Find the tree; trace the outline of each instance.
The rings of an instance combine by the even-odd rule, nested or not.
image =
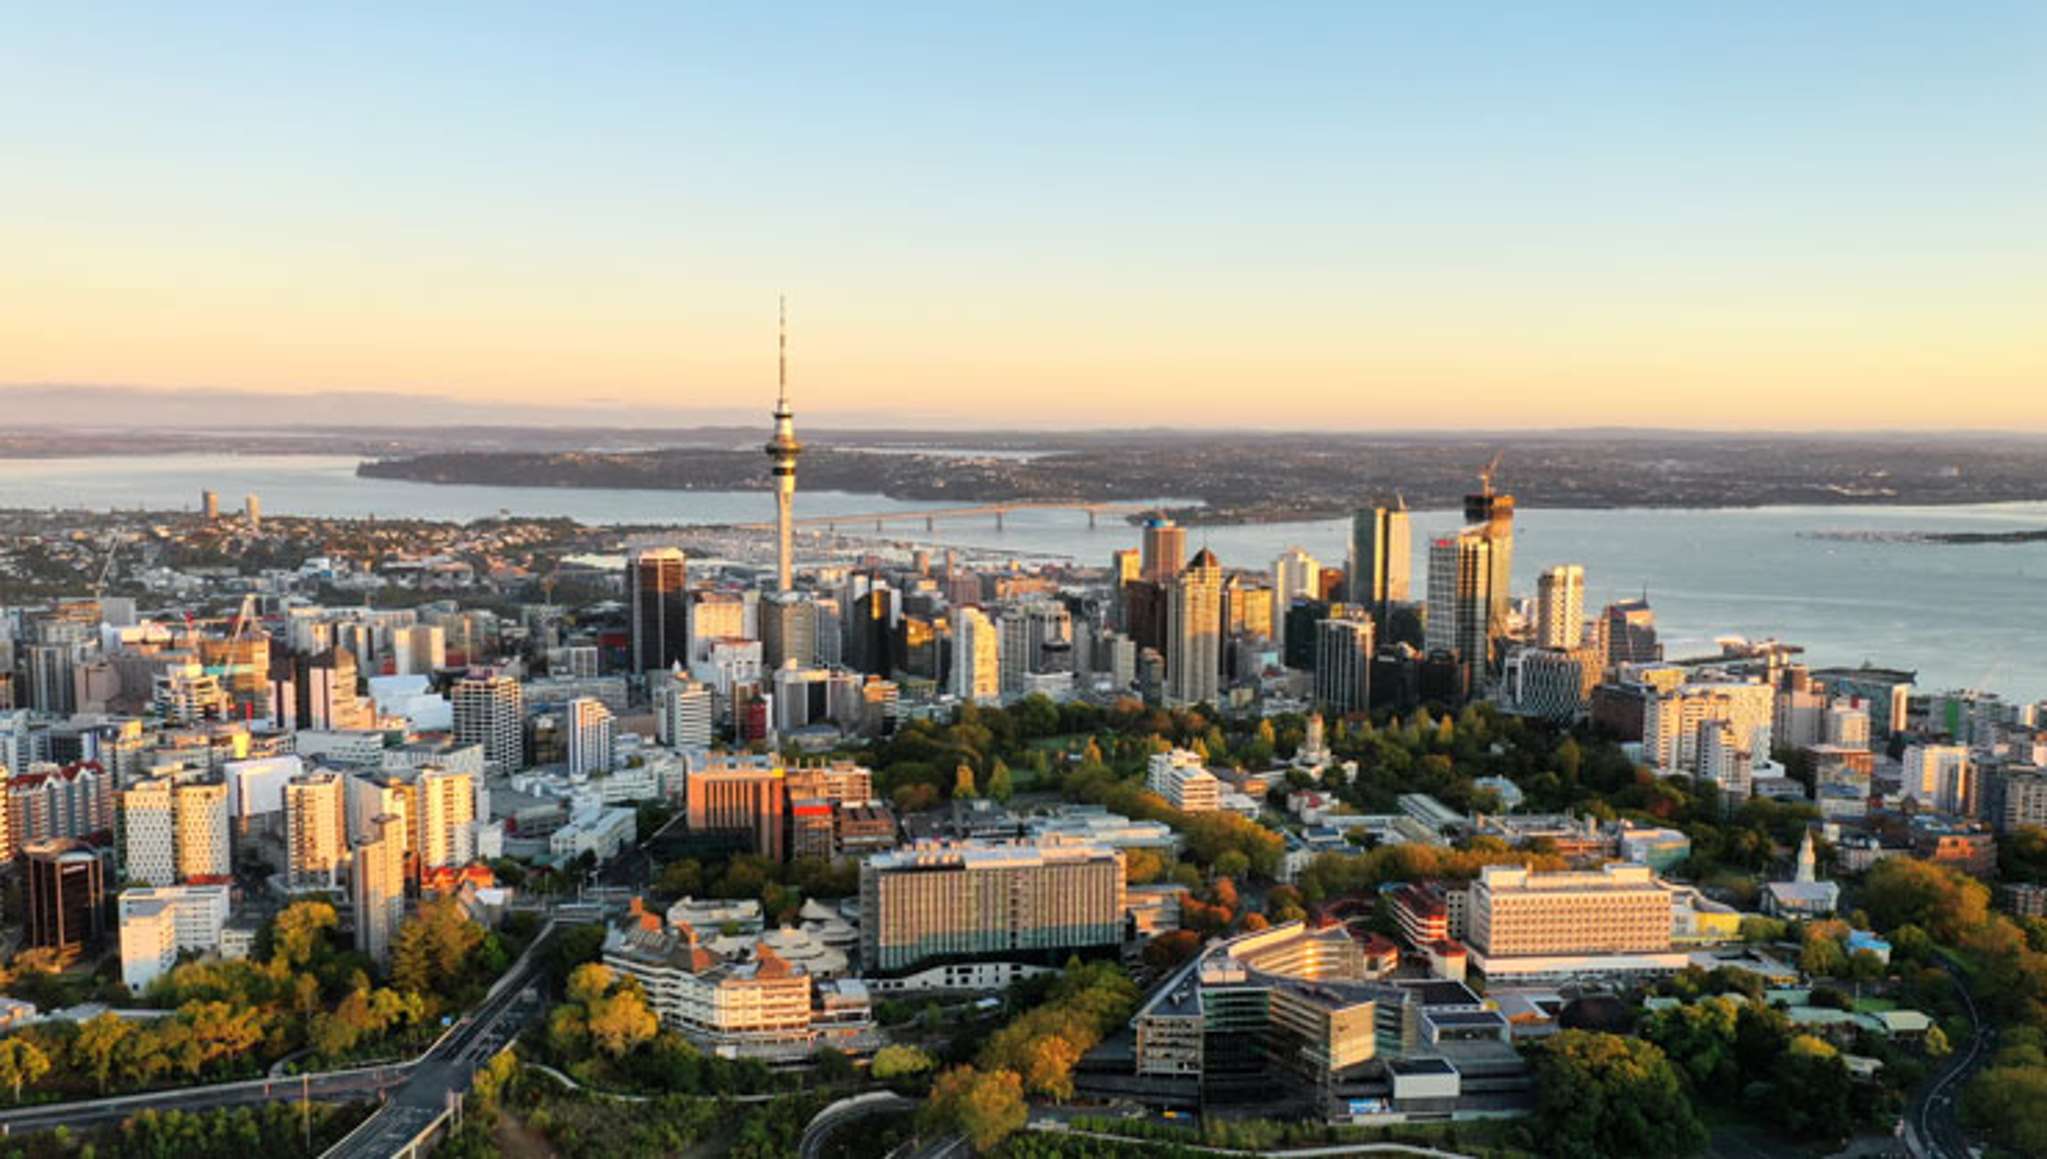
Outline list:
[[[1154,937],[1144,947],[1142,954],[1145,965],[1156,972],[1164,972],[1184,963],[1198,951],[1202,943],[1201,936],[1192,930],[1179,929]]]
[[[1028,1121],[1028,1109],[1024,1099],[1022,1078],[1008,1070],[981,1072],[971,1066],[958,1066],[939,1075],[923,1113],[929,1126],[960,1131],[978,1152],[989,1153],[1013,1132],[1021,1129]]]
[[[1073,1096],[1072,1069],[1083,1054],[1071,1041],[1060,1035],[1054,1034],[1036,1039],[1028,1048],[1022,1077],[1027,1088],[1033,1092],[1061,1102]]]
[[[1829,937],[1817,936],[1808,939],[1800,957],[1800,969],[1808,975],[1818,977],[1836,977],[1846,972],[1847,960],[1840,943]]]
[[[301,901],[288,906],[272,920],[271,941],[274,956],[282,960],[286,966],[295,968],[310,965],[325,946],[328,932],[338,927],[338,915],[333,905],[323,901]]]
[[[1013,795],[1012,775],[1008,766],[999,757],[994,764],[988,780],[988,796],[1000,803],[1007,803]]]
[[[50,1071],[52,1064],[48,1056],[32,1041],[20,1034],[0,1040],[0,1082],[11,1086],[16,1104],[20,1102],[22,1086],[34,1084]]]
[[[136,1033],[135,1025],[109,1012],[98,1015],[82,1024],[71,1048],[85,1068],[94,1078],[100,1093],[104,1094],[117,1057],[124,1043]]]
[[[1934,1059],[1944,1058],[1952,1053],[1952,1046],[1945,1032],[1936,1024],[1928,1028],[1923,1040],[1923,1047],[1927,1057]]]
[[[399,989],[421,994],[441,994],[464,978],[470,954],[485,941],[486,933],[453,898],[441,898],[421,904],[416,916],[402,924],[393,948],[391,979]]]
[[[934,1060],[922,1050],[906,1044],[890,1044],[877,1051],[870,1065],[870,1073],[874,1079],[885,1080],[925,1073],[935,1066]]]
[[[653,1038],[659,1030],[657,1018],[648,1007],[637,985],[624,985],[615,993],[600,999],[588,1007],[587,1020],[588,1033],[599,1049],[615,1058],[622,1056],[638,1045]]]
[[[974,771],[969,764],[962,762],[956,767],[953,794],[954,798],[973,798],[979,795],[976,788]]]
[[[1586,1156],[1689,1155],[1703,1144],[1707,1136],[1684,1093],[1677,1073],[1663,1052],[1650,1042],[1608,1034],[1569,1030],[1548,1039],[1534,1054],[1537,1091],[1536,1128],[1550,1153]]]

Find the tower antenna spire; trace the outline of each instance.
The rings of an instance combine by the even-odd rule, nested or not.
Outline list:
[[[785,410],[787,406],[787,381],[786,368],[787,328],[786,295],[779,295],[778,301],[778,401]]]

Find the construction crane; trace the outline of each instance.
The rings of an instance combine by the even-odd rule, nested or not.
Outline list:
[[[1503,457],[1503,452],[1495,454],[1487,465],[1479,471],[1479,475],[1482,485],[1482,494],[1489,497],[1494,494],[1494,480]]]

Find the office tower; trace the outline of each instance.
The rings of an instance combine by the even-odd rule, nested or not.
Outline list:
[[[1409,601],[1412,553],[1408,512],[1403,501],[1394,507],[1372,507],[1359,509],[1353,514],[1349,560],[1349,601],[1363,606],[1382,619],[1389,604]]]
[[[1671,891],[1657,880],[1648,865],[1613,863],[1597,870],[1544,872],[1509,866],[1488,866],[1470,889],[1467,916],[1468,942],[1485,959],[1563,957],[1593,954],[1661,953],[1669,950],[1673,932]]]
[[[369,820],[369,839],[358,842],[353,851],[350,890],[355,919],[355,949],[381,965],[388,961],[393,940],[403,920],[405,892],[406,826],[404,818],[382,813]]]
[[[796,485],[796,463],[803,448],[794,433],[793,416],[787,395],[786,320],[786,305],[784,301],[778,333],[778,400],[773,412],[774,435],[764,449],[771,461],[777,502],[777,593],[790,593],[793,588],[793,501]]]
[[[1138,549],[1126,548],[1112,551],[1110,571],[1113,586],[1119,586],[1143,578],[1143,555]]]
[[[1375,650],[1374,623],[1360,611],[1349,616],[1322,620],[1317,629],[1314,675],[1314,700],[1322,710],[1339,714],[1369,711],[1371,704],[1370,674]]]
[[[1867,749],[1871,747],[1871,719],[1866,702],[1853,699],[1834,701],[1827,707],[1823,720],[1824,743],[1841,747]]]
[[[743,842],[751,852],[780,862],[784,853],[785,770],[778,757],[770,755],[755,756],[720,752],[692,761],[685,777],[685,817],[691,833],[725,834]]]
[[[1273,593],[1274,609],[1275,643],[1280,645],[1284,654],[1287,643],[1289,613],[1297,600],[1319,600],[1318,589],[1321,566],[1315,558],[1298,546],[1289,548],[1275,560]]]
[[[1724,720],[1702,722],[1699,728],[1698,776],[1717,785],[1725,806],[1730,809],[1738,807],[1752,795],[1753,767],[1753,754],[1746,739],[1737,737],[1733,726]]]
[[[1513,707],[1519,713],[1565,723],[1575,720],[1586,712],[1593,691],[1600,681],[1602,665],[1594,648],[1581,647],[1567,649],[1523,648],[1508,654],[1503,681]]]
[[[260,531],[262,518],[260,500],[257,494],[251,493],[245,497],[244,510],[246,521],[251,531]]]
[[[677,673],[664,682],[656,702],[657,742],[676,748],[707,748],[712,744],[715,715],[714,695],[710,686]]]
[[[847,666],[861,673],[884,675],[890,670],[890,642],[900,608],[898,591],[878,584],[853,600],[851,613],[847,618],[844,659]]]
[[[816,610],[807,593],[777,592],[760,602],[759,613],[764,667],[771,671],[792,662],[804,667],[814,663],[817,650],[817,627]]]
[[[691,594],[688,634],[693,661],[701,658],[708,642],[720,639],[750,639],[758,636],[758,604],[749,600],[754,593],[699,591]]]
[[[475,859],[474,824],[479,818],[477,781],[472,773],[431,766],[420,769],[416,781],[418,870],[422,872],[443,867],[461,867]]]
[[[202,515],[208,521],[218,520],[219,516],[219,498],[217,492],[210,490],[203,490],[201,496]]]
[[[335,772],[314,772],[295,779],[285,785],[287,881],[292,888],[333,888],[338,871],[346,859],[346,818],[343,775]]]
[[[1604,662],[1609,666],[1625,664],[1651,664],[1661,662],[1663,653],[1657,638],[1654,613],[1645,599],[1618,601],[1607,606],[1603,618],[1605,642]]]
[[[1275,628],[1273,590],[1267,586],[1250,582],[1239,576],[1232,576],[1225,583],[1223,591],[1223,635],[1230,637],[1250,636],[1270,640],[1274,638]]]
[[[104,875],[103,863],[91,846],[74,839],[60,837],[29,842],[20,847],[24,870],[24,935],[27,946],[55,950],[66,962],[98,942],[105,928]]]
[[[1851,698],[1866,702],[1872,736],[1887,741],[1895,734],[1906,730],[1909,722],[1909,703],[1916,672],[1887,669],[1865,665],[1857,668],[1828,668],[1811,671],[1812,678],[1822,683],[1828,693],[1838,698]]]
[[[1170,805],[1184,813],[1216,812],[1221,808],[1221,782],[1207,770],[1203,759],[1195,752],[1176,748],[1165,752],[1152,754],[1148,761],[1146,788],[1165,799]]]
[[[523,694],[519,681],[505,674],[467,676],[456,682],[452,690],[453,731],[458,744],[482,744],[486,760],[494,769],[507,773],[523,768],[522,749]]]
[[[1946,744],[1913,744],[1903,753],[1903,794],[1938,812],[1973,815],[1975,798],[1974,770],[1966,746]]]
[[[1487,590],[1489,597],[1487,634],[1489,639],[1502,634],[1510,607],[1513,546],[1513,518],[1515,506],[1513,496],[1494,492],[1492,465],[1480,474],[1483,485],[1480,493],[1465,496],[1464,516],[1467,526],[1479,530],[1489,544]]]
[[[392,649],[396,675],[429,675],[447,666],[445,630],[440,625],[416,624],[394,629],[392,633]]]
[[[1491,599],[1489,586],[1495,573],[1492,563],[1493,543],[1479,527],[1467,527],[1453,536],[1436,538],[1430,545],[1428,575],[1428,611],[1425,640],[1427,651],[1455,653],[1465,688],[1474,687],[1487,665]]]
[[[23,706],[49,713],[69,716],[77,710],[76,687],[76,668],[80,659],[81,646],[72,642],[28,644],[23,650],[22,662],[28,675],[24,688]]]
[[[1122,853],[1114,848],[1078,842],[1049,842],[1031,845],[994,845],[972,842],[945,846],[916,846],[870,856],[860,865],[860,940],[862,970],[884,974],[904,972],[932,959],[1040,959],[1057,963],[1075,951],[1118,945],[1123,934],[1125,877]]]
[[[1542,648],[1571,649],[1579,647],[1583,641],[1584,573],[1580,565],[1560,565],[1544,570],[1538,579],[1537,642]]]
[[[1167,701],[1178,704],[1216,703],[1220,690],[1222,570],[1217,557],[1206,547],[1197,554],[1170,587],[1167,604]]]
[[[687,567],[685,553],[673,548],[644,549],[633,553],[627,566],[631,608],[631,669],[636,675],[689,662]]]
[[[174,792],[175,805],[177,878],[181,881],[206,883],[226,880],[233,875],[229,831],[228,786],[222,782],[189,782],[176,785]]]
[[[1170,519],[1156,516],[1145,523],[1142,532],[1142,579],[1162,585],[1170,585],[1180,574],[1186,546],[1186,530]]]
[[[1001,698],[1001,637],[999,627],[977,606],[964,606],[955,609],[952,622],[953,654],[951,684],[953,695],[964,702],[993,703]]]
[[[1165,648],[1168,612],[1169,585],[1163,585],[1144,578],[1123,585],[1121,592],[1121,619],[1124,631],[1142,648],[1160,649]]]
[[[610,772],[613,766],[613,756],[615,721],[612,712],[601,702],[588,696],[571,699],[565,709],[568,738],[568,763],[570,776]]]

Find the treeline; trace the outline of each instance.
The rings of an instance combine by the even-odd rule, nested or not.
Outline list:
[[[113,1126],[84,1130],[60,1127],[53,1131],[27,1135],[0,1147],[0,1158],[9,1159],[88,1159],[101,1155],[148,1159],[247,1159],[251,1156],[318,1156],[342,1138],[375,1109],[371,1103],[316,1103],[274,1102],[258,1106],[204,1111],[143,1111]]]
[[[504,938],[469,921],[454,901],[430,901],[400,928],[387,985],[372,983],[373,964],[341,941],[335,907],[324,901],[295,902],[269,923],[258,940],[266,956],[237,961],[203,960],[181,963],[150,986],[143,1001],[167,1013],[155,1019],[104,1013],[82,1023],[41,1022],[0,1038],[0,1081],[19,1102],[26,1091],[68,1097],[252,1076],[297,1050],[309,1050],[320,1063],[336,1063],[364,1049],[396,1050],[418,1045],[430,1036],[440,1014],[475,998],[511,959]]]

